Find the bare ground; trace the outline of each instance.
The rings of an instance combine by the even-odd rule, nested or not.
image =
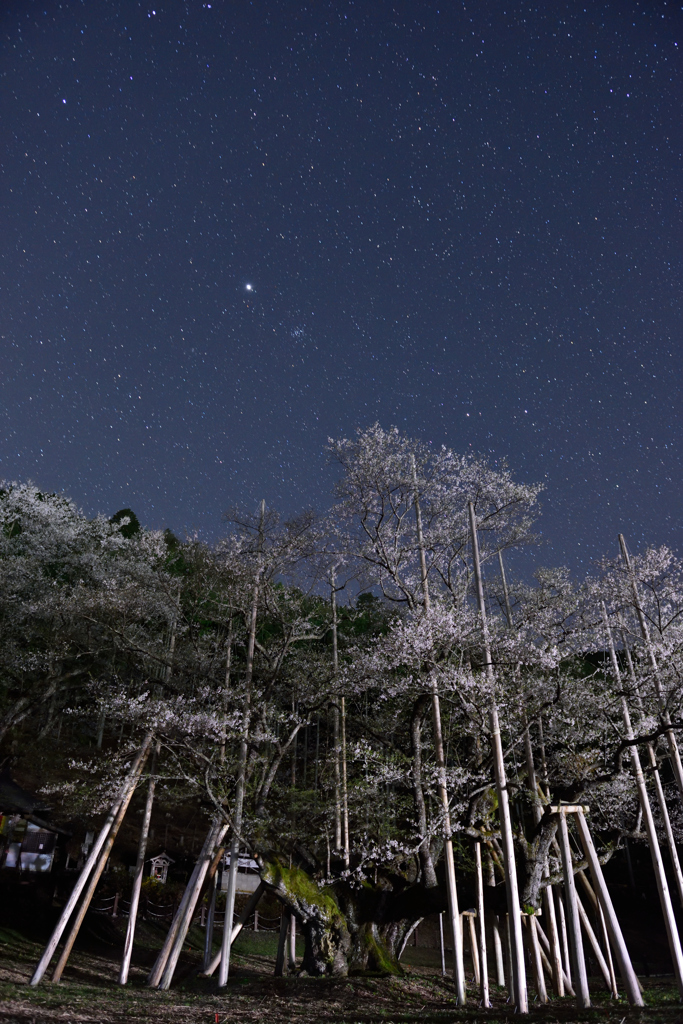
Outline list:
[[[123,989],[116,984],[120,953],[117,942],[93,936],[73,953],[61,984],[44,983],[33,989],[27,984],[43,946],[8,928],[0,931],[0,1024],[42,1024],[46,1022],[67,1022],[75,1024],[118,1024],[122,1022],[148,1021],[152,1024],[281,1024],[345,1024],[472,1021],[511,1022],[515,1013],[506,1005],[504,993],[493,993],[494,1009],[485,1012],[477,1008],[477,994],[472,988],[468,1008],[456,1009],[451,980],[442,978],[434,950],[407,950],[404,978],[356,977],[334,980],[299,977],[273,978],[273,937],[248,935],[237,945],[227,992],[217,995],[215,980],[198,978],[200,932],[191,932],[172,991],[162,993],[144,988],[144,979],[155,954],[158,936],[147,932],[136,952],[130,984]],[[595,1008],[578,1012],[570,999],[553,1001],[547,1008],[532,1007],[529,1020],[561,1024],[572,1021],[630,1024],[641,1022],[683,1024],[683,1012],[671,979],[663,979],[647,988],[645,1010],[630,1009],[625,1002],[610,1002],[595,981]]]

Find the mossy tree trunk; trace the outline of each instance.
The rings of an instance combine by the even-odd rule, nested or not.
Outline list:
[[[276,857],[261,857],[261,877],[265,885],[296,918],[305,941],[302,970],[311,975],[342,975],[365,971],[384,974],[401,974],[399,959],[408,936],[418,922],[427,914],[440,912],[446,908],[445,886],[431,887],[411,882],[403,875],[386,873],[375,887],[366,882],[356,889],[343,881],[329,886],[319,886],[311,875],[301,867],[285,868]]]
[[[285,868],[276,857],[260,858],[261,878],[267,889],[276,895],[285,908],[292,912],[301,928],[306,945],[301,969],[312,976],[331,975],[346,975],[348,971],[348,958],[351,945],[350,937],[345,918],[339,907],[333,889],[319,886],[303,869],[297,867]]]

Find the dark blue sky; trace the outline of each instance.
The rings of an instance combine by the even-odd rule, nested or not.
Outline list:
[[[286,511],[327,502],[333,473],[325,464],[324,442],[379,419],[426,440],[507,459],[517,478],[545,481],[542,561],[578,564],[615,547],[615,534],[623,528],[635,550],[645,542],[682,546],[681,408],[683,17],[680,3],[345,3],[21,2],[6,1],[1,11],[0,476],[65,491],[92,513],[132,506],[145,524],[219,536],[225,507],[262,498]]]

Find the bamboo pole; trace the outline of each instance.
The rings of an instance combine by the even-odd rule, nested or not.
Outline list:
[[[560,808],[559,817],[560,849],[562,858],[566,903],[566,920],[572,969],[571,978],[575,989],[577,1004],[582,1009],[590,1007],[590,1000],[581,932],[581,925],[574,876],[573,864],[566,818],[566,814]]]
[[[605,916],[607,927],[629,1003],[638,1006],[644,1005],[637,978],[633,969],[626,945],[618,922],[589,830],[582,810],[578,810],[575,815],[582,847],[591,869],[594,887]]]
[[[487,948],[486,935],[486,921],[484,899],[484,891],[481,848],[481,842],[475,842],[476,884],[477,906],[479,940],[480,986],[481,1004],[483,1008],[490,1008]]]
[[[452,841],[452,830],[448,794],[438,685],[435,670],[431,669],[429,682],[435,755],[438,774],[438,792],[443,814],[444,846],[449,922],[453,945],[453,970],[456,993],[456,1005],[461,1006],[466,1004],[466,983],[464,967],[463,948]],[[416,471],[415,458],[411,456],[416,525],[424,608],[428,615],[431,607],[423,530]]]
[[[234,812],[232,826],[230,865],[226,898],[226,920],[231,923],[233,918],[235,899],[239,850],[241,837],[248,754],[248,746],[257,620],[265,521],[265,501],[262,501],[260,511],[256,575],[253,588],[245,672],[245,694]],[[230,923],[223,931],[218,980],[219,990],[225,987],[228,979],[231,954],[231,930]]]
[[[137,917],[147,846],[151,818],[155,792],[155,777],[152,773],[149,780],[147,797],[140,834],[137,858],[131,896],[128,924],[121,967],[118,981],[122,986],[127,983],[129,973],[136,927]],[[155,766],[155,761],[160,749],[160,743],[157,742],[152,769],[153,774]]]
[[[49,964],[81,894],[86,886],[89,878],[98,861],[99,856],[116,819],[119,810],[125,800],[130,799],[137,783],[153,737],[151,732],[146,736],[117,797],[111,807],[104,824],[94,844],[78,879],[62,911],[60,917],[30,980],[30,986],[36,986],[40,982]]]
[[[683,953],[655,825],[637,746],[633,743],[630,747],[630,755],[635,777],[639,801],[647,834],[660,902],[664,919],[668,942],[680,996],[683,997]],[[601,601],[601,612],[609,646],[612,672],[618,691],[622,690],[620,673],[605,604]],[[630,740],[634,738],[629,709],[625,698],[622,692],[621,699],[621,708],[626,738]]]
[[[520,906],[511,820],[503,753],[495,694],[495,682],[491,657],[479,552],[475,510],[473,503],[468,503],[474,572],[478,604],[482,627],[485,667],[487,677],[492,693],[489,717],[492,741],[494,769],[499,808],[502,842],[505,861],[505,874],[509,917],[511,921],[510,930],[513,974],[517,1010],[521,1013],[528,1013],[528,1004]]]
[[[623,534],[619,534],[619,540],[622,556],[626,565],[631,585],[635,608],[643,638],[645,642],[652,670],[664,725],[670,725],[670,718],[662,688],[658,665],[651,639],[649,629],[639,596],[636,580],[629,554]],[[669,728],[665,734],[668,745],[673,771],[680,794],[683,798],[683,767],[676,739],[673,730]]]

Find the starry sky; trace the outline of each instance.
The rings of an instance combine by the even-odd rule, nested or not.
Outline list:
[[[683,14],[680,2],[385,2],[138,0],[4,0],[0,25],[0,476],[67,492],[89,513],[132,506],[144,524],[219,538],[225,508],[261,499],[285,512],[327,505],[335,472],[326,462],[325,441],[380,420],[429,442],[507,460],[518,479],[544,482],[541,561],[587,569],[592,558],[614,551],[622,529],[635,550],[650,542],[683,550],[681,427]]]

